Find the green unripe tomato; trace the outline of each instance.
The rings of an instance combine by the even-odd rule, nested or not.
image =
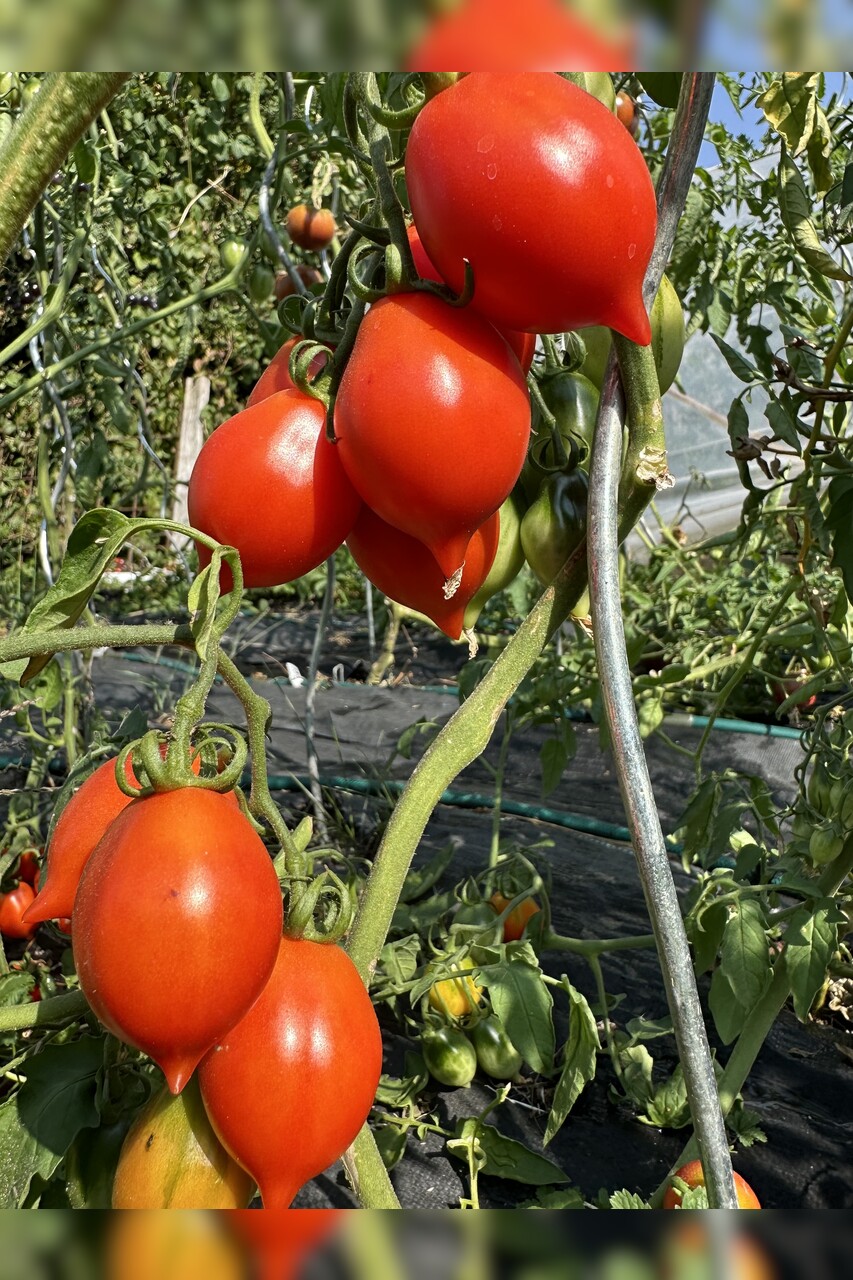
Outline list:
[[[476,1074],[477,1066],[477,1054],[472,1044],[463,1032],[453,1027],[442,1027],[426,1030],[421,1039],[422,1054],[428,1070],[435,1080],[450,1087],[468,1087]]]
[[[511,493],[499,509],[499,539],[494,561],[484,582],[465,610],[464,629],[472,630],[484,606],[491,597],[509,586],[521,570],[524,560],[520,533],[523,507],[519,497]]]
[[[248,284],[249,294],[253,302],[260,304],[266,301],[271,295],[273,290],[275,277],[271,268],[265,264],[257,264],[252,267],[249,277]]]
[[[683,311],[677,293],[668,278],[664,274],[651,311],[652,347],[661,395],[672,385],[681,363],[686,335]],[[602,327],[589,327],[577,331],[586,345],[587,355],[580,370],[600,391],[611,346],[611,331]]]
[[[220,257],[223,265],[227,271],[232,271],[243,261],[247,247],[244,241],[236,238],[228,238],[220,247]]]
[[[585,465],[590,453],[601,391],[583,373],[566,371],[540,381],[539,390],[546,407],[554,417],[570,463],[564,470],[574,470],[577,464]],[[552,434],[539,415],[535,414],[533,424],[536,434],[532,436],[527,458],[521,473],[521,484],[528,503],[533,503],[537,498],[548,475],[553,474],[558,466]]]
[[[526,559],[538,580],[545,586],[550,582],[585,536],[586,524],[588,477],[585,472],[579,469],[571,474],[555,473],[546,480],[538,497],[526,513],[521,525],[521,539]]]
[[[824,865],[833,861],[840,853],[844,844],[844,838],[830,826],[821,825],[814,829],[809,840],[809,858],[817,865]]]
[[[830,813],[830,800],[831,780],[824,759],[816,759],[807,784],[806,792],[809,803],[819,813],[826,816]]]
[[[478,1065],[484,1073],[497,1080],[504,1081],[513,1079],[517,1074],[522,1064],[522,1058],[512,1043],[500,1019],[495,1014],[477,1023],[469,1032],[470,1039],[474,1047]]]

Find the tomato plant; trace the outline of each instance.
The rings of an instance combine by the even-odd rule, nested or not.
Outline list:
[[[222,1144],[257,1182],[265,1208],[288,1208],[299,1188],[338,1159],[355,1139],[370,1110],[381,1070],[382,1044],[376,1014],[352,961],[338,946],[282,937],[273,973],[256,1002],[204,1058],[199,1068],[199,1081],[207,1113]]]
[[[131,1125],[122,1145],[112,1189],[112,1208],[117,1209],[238,1209],[248,1204],[254,1192],[253,1180],[230,1158],[213,1133],[202,1102],[197,1081],[193,1077],[177,1098],[166,1088],[154,1094]]]
[[[14,888],[0,895],[0,933],[9,938],[28,939],[35,933],[36,924],[23,921],[28,908],[34,899],[33,888],[24,880],[20,880]]]
[[[435,1080],[449,1087],[468,1087],[475,1076],[478,1063],[477,1051],[463,1030],[450,1026],[427,1028],[421,1038],[421,1048],[427,1068]]]
[[[383,520],[427,545],[448,580],[461,568],[469,540],[508,496],[522,468],[530,429],[529,397],[518,362],[494,329],[476,316],[421,293],[386,297],[372,307],[362,323],[337,396],[334,419],[342,465],[362,498]],[[482,422],[490,422],[489,450],[482,450]]]
[[[428,999],[431,1007],[451,1018],[460,1018],[475,1010],[480,1002],[482,990],[473,977],[465,975],[475,967],[469,956],[451,965],[451,972],[458,972],[460,976],[441,979],[433,983],[429,990]]]
[[[304,263],[297,263],[294,267],[297,276],[306,290],[312,290],[323,281],[322,273],[316,268]],[[276,274],[274,285],[274,293],[277,302],[281,302],[288,297],[293,296],[297,291],[290,274],[286,271],[281,271]]]
[[[361,501],[342,467],[339,450],[325,438],[323,405],[295,390],[278,392],[261,400],[221,425],[208,439],[197,460],[190,479],[188,499],[190,521],[196,528],[239,550],[246,587],[270,586],[288,582],[316,568],[341,545],[352,529]],[[209,564],[210,552],[199,545],[200,565]],[[222,569],[225,588],[230,589],[230,570]]]
[[[616,116],[626,128],[632,137],[636,137],[639,131],[640,116],[636,101],[626,91],[620,91],[615,97],[615,108]]]
[[[297,389],[290,377],[289,368],[290,356],[294,348],[302,339],[295,335],[283,344],[266,367],[255,385],[247,400],[247,408],[281,391]],[[319,355],[311,361],[309,372],[312,377],[325,365],[325,356]]]
[[[459,639],[465,626],[468,606],[483,586],[495,558],[499,542],[500,517],[497,511],[472,536],[466,547],[464,565],[459,585],[449,600],[444,590],[445,576],[434,557],[421,542],[389,525],[364,504],[347,541],[347,545],[355,561],[375,586],[398,603],[424,614],[452,639]]]
[[[652,351],[654,356],[661,394],[665,393],[673,383],[680,367],[686,338],[684,314],[680,299],[668,277],[664,274],[650,313]],[[581,371],[600,391],[613,339],[608,328],[592,327],[579,331],[587,351]]]
[[[643,344],[650,341],[649,319],[642,301],[642,282],[654,240],[656,224],[655,192],[640,150],[615,116],[594,97],[555,74],[473,72],[428,102],[414,122],[406,154],[406,177],[415,224],[429,258],[454,289],[463,287],[463,260],[469,260],[475,277],[473,306],[495,324],[540,333],[557,333],[591,324],[604,324]]]
[[[337,234],[337,229],[334,216],[331,210],[326,208],[317,208],[303,203],[293,207],[287,214],[286,225],[287,233],[293,242],[305,250],[316,251],[326,248]]]
[[[579,468],[568,474],[557,472],[546,479],[537,498],[528,509],[522,520],[520,534],[525,556],[532,570],[543,585],[549,583],[580,544],[585,534],[588,485],[587,473]]]
[[[41,868],[41,863],[39,851],[32,849],[25,849],[20,857],[18,864],[18,874],[20,878],[30,884],[37,892]]]
[[[162,1067],[171,1091],[178,1094],[209,1047],[238,1021],[256,999],[273,970],[282,923],[282,901],[278,881],[266,848],[230,796],[186,787],[134,801],[112,824],[82,873],[73,913],[73,952],[81,987],[97,1016],[115,1035],[149,1054]],[[240,965],[224,966],[223,956],[240,955]],[[180,983],[164,982],[164,974],[179,971]]]

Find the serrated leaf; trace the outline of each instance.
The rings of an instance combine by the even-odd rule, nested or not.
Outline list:
[[[717,334],[711,334],[712,338],[723,356],[730,370],[740,382],[750,383],[761,379],[757,368],[748,361],[742,354],[732,347]]]
[[[582,1209],[585,1205],[584,1198],[580,1190],[574,1187],[559,1188],[545,1187],[538,1191],[535,1199],[523,1202],[517,1207],[521,1209]]]
[[[638,1194],[624,1190],[620,1190],[611,1194],[609,1198],[609,1204],[612,1209],[651,1209],[650,1203]]]
[[[790,979],[795,1012],[801,1021],[806,1021],[813,1003],[825,980],[829,962],[837,946],[838,936],[837,924],[829,918],[829,905],[801,908],[791,917],[785,936],[784,962]]]
[[[134,528],[149,522],[131,520],[112,510],[96,509],[87,513],[78,521],[69,537],[65,559],[55,582],[31,611],[21,630],[30,633],[69,629],[77,623],[103,573]],[[45,655],[20,662],[0,664],[0,675],[26,683],[41,671],[51,659],[52,655]]]
[[[594,1078],[596,1067],[596,1056],[600,1046],[596,1022],[586,998],[580,993],[564,977],[563,982],[570,1001],[569,1034],[564,1050],[562,1070],[555,1092],[542,1144],[548,1145],[564,1123],[578,1097],[587,1083]]]
[[[447,1151],[456,1158],[467,1162],[469,1149],[473,1143],[477,1154],[481,1172],[487,1175],[536,1186],[568,1182],[569,1178],[557,1165],[547,1158],[532,1151],[521,1142],[507,1137],[494,1127],[474,1118],[465,1118],[457,1121],[455,1137],[447,1142]]]
[[[853,279],[850,273],[836,261],[822,243],[812,216],[812,204],[807,193],[803,180],[795,163],[783,147],[779,168],[779,199],[782,219],[797,250],[808,264],[823,275],[835,279],[846,281]]]
[[[487,987],[493,1008],[502,1022],[513,1044],[526,1062],[535,1070],[546,1075],[552,1073],[555,1048],[555,1036],[553,1022],[553,999],[537,964],[528,962],[523,955],[513,958],[517,943],[507,949],[507,963],[484,966],[480,972],[480,981]],[[526,947],[532,957],[532,948]]]
[[[22,1072],[28,1078],[19,1091],[0,1105],[0,1207],[20,1209],[26,1199],[32,1179],[37,1176],[45,1181],[50,1179],[76,1136],[83,1129],[95,1127],[99,1123],[98,1077],[103,1064],[104,1041],[90,1037],[85,1037],[68,1044],[48,1047],[28,1060]]]
[[[730,984],[739,1003],[748,1011],[754,1008],[766,990],[772,978],[764,908],[753,898],[745,898],[740,900],[730,914],[725,926],[721,946],[720,971]]]
[[[660,1128],[681,1128],[690,1123],[690,1110],[686,1087],[680,1063],[668,1079],[658,1086],[648,1104],[644,1115],[640,1116],[641,1121]]]

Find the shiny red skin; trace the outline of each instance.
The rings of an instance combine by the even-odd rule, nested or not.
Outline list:
[[[470,538],[500,506],[515,484],[524,461],[530,430],[530,404],[525,379],[516,357],[493,327],[468,310],[455,308],[433,296],[409,293],[387,297],[373,305],[363,320],[336,398],[335,423],[342,465],[362,498],[383,520],[427,545],[448,579],[462,565]]]
[[[81,988],[100,1021],[119,1038],[143,1051],[160,1064],[172,1093],[178,1094],[207,1050],[242,1018],[263,990],[275,963],[283,918],[280,887],[269,853],[231,796],[192,787],[135,800],[113,823],[87,863],[80,881],[73,914],[73,953]]]
[[[522,5],[516,0],[466,0],[446,14],[435,19],[406,62],[407,69],[415,71],[440,71],[452,67],[499,69],[511,70],[521,65],[540,69],[601,71],[633,65],[632,42],[609,40],[586,21],[570,12],[560,0],[526,0]]]
[[[115,777],[116,756],[101,763],[69,799],[58,819],[47,849],[46,871],[36,899],[25,915],[28,923],[35,923],[56,918],[71,916],[80,876],[89,857],[109,826],[132,801],[118,787]],[[126,761],[125,772],[129,781],[137,785],[129,756]]]
[[[33,887],[25,881],[19,881],[16,887],[4,894],[0,895],[0,934],[8,938],[29,939],[35,933],[36,925],[32,923],[25,923],[23,918],[27,909],[34,899]]]
[[[536,335],[511,329],[498,329],[509,345],[519,361],[523,372],[527,374],[531,367],[535,351]],[[440,283],[446,283],[427,255],[414,224],[406,229],[416,269],[420,278]]]
[[[339,946],[283,937],[272,977],[252,1010],[205,1057],[199,1067],[199,1084],[208,1115],[220,1141],[257,1182],[266,1209],[286,1209],[300,1187],[338,1159],[354,1140],[370,1112],[382,1065],[382,1043],[377,1019],[368,994],[350,958]]]
[[[276,393],[242,411],[218,427],[203,446],[192,473],[188,493],[189,520],[194,527],[240,551],[245,587],[270,587],[295,580],[320,565],[347,539],[362,503],[342,467],[339,451],[325,436],[325,409],[319,401],[292,389]],[[233,585],[230,571],[223,567],[222,588],[229,591]],[[210,551],[199,545],[200,567],[210,563]]]
[[[465,552],[465,563],[459,587],[449,600],[444,593],[445,576],[430,552],[422,543],[387,524],[368,507],[364,506],[346,543],[357,564],[378,589],[398,603],[427,615],[451,639],[459,639],[463,630],[466,607],[485,581],[496,555],[499,538],[499,512],[495,512],[472,537]]]
[[[550,72],[474,72],[426,103],[412,127],[406,155],[406,178],[414,220],[428,256],[451,288],[462,288],[465,258],[472,264],[475,286],[472,307],[498,326],[543,333],[563,332],[587,325],[607,325],[644,346],[651,340],[650,322],[642,298],[642,283],[657,231],[655,192],[641,153],[619,120],[597,98]]]
[[[346,1211],[342,1209],[274,1210],[240,1209],[229,1212],[226,1216],[228,1225],[250,1250],[254,1274],[258,1274],[260,1280],[290,1280],[299,1273],[302,1265],[340,1224],[339,1217]]]
[[[247,401],[247,408],[268,398],[277,392],[297,389],[289,375],[289,361],[292,350],[303,339],[298,336],[294,336],[286,341],[271,360],[253,389]],[[311,361],[309,372],[312,377],[324,366],[325,359],[321,354]]]

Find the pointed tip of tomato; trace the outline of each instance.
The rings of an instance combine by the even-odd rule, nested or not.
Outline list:
[[[45,886],[26,909],[21,918],[24,924],[38,924],[52,919],[68,917],[70,913],[65,903],[57,903],[55,894],[51,894],[49,887]]]
[[[295,1184],[290,1180],[257,1179],[258,1186],[264,1210],[280,1210],[289,1209],[299,1189],[300,1183]]]
[[[465,530],[445,538],[429,540],[422,539],[444,574],[447,581],[462,575],[460,572],[464,565],[466,552],[472,535]]]
[[[652,336],[650,318],[640,295],[635,301],[627,300],[613,309],[605,322],[608,326],[639,346],[648,346],[651,342]]]
[[[172,1095],[178,1096],[190,1081],[197,1065],[203,1055],[198,1053],[185,1057],[159,1061],[158,1064],[163,1072],[166,1079],[167,1086]]]

